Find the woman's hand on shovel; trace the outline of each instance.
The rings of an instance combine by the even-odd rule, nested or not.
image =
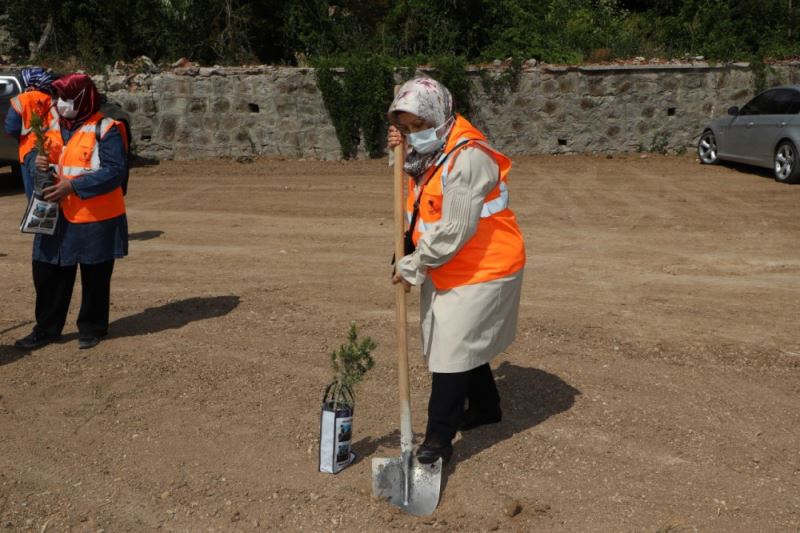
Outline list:
[[[398,283],[402,284],[406,293],[410,292],[412,285],[398,274],[394,274],[392,278],[392,283],[394,284],[398,284]]]
[[[388,136],[387,140],[389,149],[394,149],[397,145],[402,145],[404,141],[404,136],[394,125],[390,125],[388,131]]]

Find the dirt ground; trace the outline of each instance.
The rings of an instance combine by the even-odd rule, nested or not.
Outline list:
[[[691,157],[601,156],[517,158],[511,178],[511,200],[526,238],[528,258],[517,342],[494,362],[505,413],[503,423],[460,435],[437,512],[427,519],[408,516],[371,497],[371,458],[399,456],[393,298],[388,263],[391,252],[391,176],[385,160],[342,163],[279,160],[174,162],[134,169],[128,199],[131,236],[130,256],[117,264],[112,286],[111,337],[92,350],[77,350],[75,298],[62,342],[25,354],[11,345],[32,328],[33,294],[30,273],[30,237],[16,232],[25,201],[18,188],[0,191],[0,279],[4,299],[0,316],[0,531],[381,531],[400,529],[460,531],[800,532],[800,187],[777,184],[763,171],[730,166],[702,167]],[[342,342],[351,321],[379,343],[376,366],[357,390],[354,448],[360,460],[337,476],[316,471],[320,395],[330,376],[328,353]],[[429,376],[419,357],[416,293],[410,298],[413,428],[423,432]]]

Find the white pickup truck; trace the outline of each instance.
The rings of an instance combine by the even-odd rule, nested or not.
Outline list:
[[[19,72],[9,71],[0,71],[0,121],[5,122],[5,118],[10,105],[10,100],[22,91],[22,82]],[[0,123],[0,167],[11,166],[13,175],[19,178],[18,144],[16,139],[10,137],[5,134]]]

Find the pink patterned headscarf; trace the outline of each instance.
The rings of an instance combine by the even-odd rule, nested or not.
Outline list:
[[[431,78],[415,78],[404,83],[398,91],[388,111],[389,119],[394,122],[396,112],[409,112],[427,121],[432,127],[439,127],[452,117],[453,113],[452,97],[450,91],[439,82]]]
[[[400,88],[388,111],[388,117],[391,123],[396,123],[396,115],[400,112],[407,112],[422,118],[432,127],[439,128],[450,121],[450,126],[443,128],[442,138],[446,138],[452,129],[453,109],[451,92],[442,84],[431,78],[415,78],[404,83]],[[418,153],[409,147],[404,164],[404,171],[419,181],[442,153],[444,145],[439,150],[426,154]]]

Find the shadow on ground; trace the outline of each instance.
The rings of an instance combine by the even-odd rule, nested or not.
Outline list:
[[[398,451],[394,452],[399,456],[400,433],[396,428],[394,431],[378,438],[366,437],[352,444],[351,449],[356,455],[356,459],[352,464],[356,464],[362,460],[371,460],[378,448],[385,447],[391,448],[396,447]]]
[[[502,399],[503,419],[501,423],[481,427],[462,433],[462,438],[455,446],[454,463],[462,461],[516,434],[535,427],[553,416],[568,410],[574,405],[575,399],[581,392],[553,374],[537,369],[517,366],[505,361],[494,372],[499,392]]]
[[[0,366],[12,363],[30,354],[31,350],[23,350],[16,348],[12,345],[0,345]],[[0,331],[0,335],[16,330],[33,323],[34,322],[29,320],[27,321],[23,321]],[[23,337],[24,333],[20,333],[18,337]]]
[[[156,166],[160,164],[159,160],[153,158],[149,158],[137,155],[132,155],[130,162],[130,168],[148,167],[152,166]]]
[[[31,353],[31,350],[24,350],[16,348],[12,345],[0,345],[0,367],[12,363],[25,357]]]
[[[720,165],[726,168],[743,174],[747,174],[752,176],[770,180],[771,181],[776,181],[774,178],[774,171],[770,168],[758,167],[740,163],[724,161],[720,161]],[[787,185],[791,185],[790,183],[786,183]]]
[[[239,296],[232,295],[204,297],[195,297],[170,303],[157,307],[148,308],[139,313],[118,319],[109,325],[111,337],[125,337],[142,335],[159,332],[164,330],[181,328],[191,322],[224,316],[237,307],[240,301]]]
[[[144,241],[154,239],[159,237],[164,234],[164,231],[158,230],[146,230],[148,231],[143,231],[129,234],[129,241]]]
[[[551,417],[568,410],[574,405],[575,398],[582,393],[555,375],[538,369],[523,367],[504,362],[494,372],[499,392],[502,399],[503,419],[501,423],[480,427],[462,434],[462,438],[454,446],[454,455],[449,465],[444,468],[442,475],[441,495],[445,491],[449,475],[453,473],[459,463],[488,448],[511,437],[516,434],[531,429]],[[370,457],[380,446],[398,446],[399,438],[398,429],[377,439],[367,437],[353,444],[353,449],[360,459]],[[419,446],[424,436],[416,435],[415,444]]]

